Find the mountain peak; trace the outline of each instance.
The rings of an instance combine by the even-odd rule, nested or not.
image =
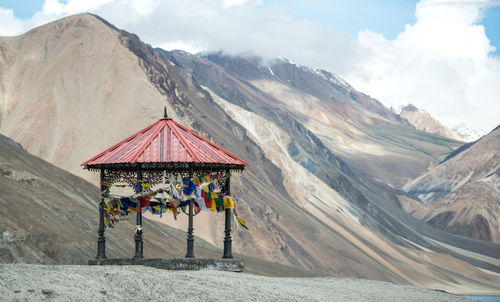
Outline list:
[[[452,130],[443,125],[443,124],[432,116],[426,111],[418,108],[411,103],[402,107],[399,115],[404,118],[408,120],[416,129],[430,133],[439,135],[456,140],[462,141],[463,137],[459,136]]]
[[[116,28],[115,26],[111,24],[107,21],[99,16],[91,13],[86,12],[84,13],[80,13],[68,16],[54,21],[41,26],[42,27],[46,25],[48,25],[56,23],[63,23],[70,24],[81,23],[96,24],[100,24],[100,23],[108,25],[109,27]]]
[[[418,112],[420,109],[415,106],[411,103],[401,108],[401,112]]]
[[[98,16],[90,13],[81,13],[73,15],[53,21],[35,28],[20,36],[23,37],[46,33],[59,36],[61,33],[68,32],[72,32],[84,29],[84,30],[89,31],[102,31],[107,29],[111,29],[115,31],[119,30],[114,26],[105,20]]]

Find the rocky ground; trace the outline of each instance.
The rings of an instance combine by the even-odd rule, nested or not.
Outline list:
[[[7,264],[0,264],[0,296],[2,301],[140,301],[345,301],[471,301],[465,298],[441,292],[377,281],[356,279],[327,277],[315,278],[287,278],[267,277],[219,271],[169,271],[139,266],[100,266]]]

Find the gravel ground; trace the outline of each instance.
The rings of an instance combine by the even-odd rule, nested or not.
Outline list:
[[[354,279],[325,277],[319,278],[289,278],[267,277],[219,271],[169,271],[139,266],[89,266],[6,264],[0,264],[0,301],[181,301],[373,301],[473,301],[462,297],[439,292],[375,281]]]

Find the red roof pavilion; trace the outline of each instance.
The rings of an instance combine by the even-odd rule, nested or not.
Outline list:
[[[176,172],[188,174],[190,178],[196,173],[227,172],[231,170],[243,170],[247,163],[220,147],[167,117],[166,109],[165,107],[164,117],[156,122],[115,145],[80,165],[89,170],[100,170],[101,189],[102,193],[107,189],[106,180],[122,180],[127,179],[139,182],[143,181],[143,172],[147,172],[149,180],[160,180],[160,174]],[[106,259],[104,229],[104,204],[101,202],[99,214],[98,247],[96,259]],[[232,214],[230,208],[225,208],[225,217],[224,258],[229,259],[233,258],[231,250],[232,239],[230,235]],[[135,252],[134,258],[143,258],[142,219],[142,213],[139,208],[136,215]],[[189,219],[186,258],[194,258],[193,246],[194,242],[193,230],[193,200],[189,200]],[[226,173],[225,194],[230,195],[230,173]],[[139,186],[137,193],[142,191],[143,187]]]

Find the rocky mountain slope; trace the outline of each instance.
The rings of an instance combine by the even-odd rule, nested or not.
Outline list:
[[[389,110],[376,100],[355,90],[331,73],[291,63],[283,59],[272,62],[266,66],[257,57],[253,59],[227,56],[219,54],[210,54],[200,57],[179,51],[170,53],[159,50],[167,58],[191,72],[195,79],[224,101],[256,114],[275,124],[293,139],[285,148],[288,153],[292,154],[294,160],[315,174],[321,174],[321,170],[330,167],[334,158],[342,161],[333,164],[347,174],[368,181],[380,181],[393,187],[398,188],[425,171],[430,162],[436,161],[440,155],[450,152],[461,144],[455,141],[417,131],[408,122]],[[328,157],[330,162],[319,163],[327,156],[316,158],[306,155],[318,153],[310,148],[318,143],[322,149],[329,151]],[[298,141],[304,135],[301,131],[313,136],[309,141]],[[304,129],[295,129],[293,122],[301,125]]]
[[[96,183],[96,175],[82,170],[79,164],[118,141],[161,118],[163,106],[167,106],[170,116],[250,163],[249,169],[240,175],[234,175],[233,193],[240,213],[251,227],[251,231],[235,233],[233,250],[320,273],[376,279],[454,291],[463,285],[497,290],[498,279],[478,268],[499,272],[500,245],[465,238],[438,231],[402,211],[399,187],[426,171],[428,165],[460,146],[459,142],[419,131],[375,100],[356,91],[327,71],[316,71],[282,60],[268,66],[247,58],[233,58],[218,54],[201,57],[185,53],[156,50],[141,42],[137,36],[120,30],[96,16],[81,13],[32,30],[21,36],[0,39],[0,131],[21,142],[26,149],[60,167]],[[195,233],[216,246],[222,243],[222,220],[217,215],[199,215],[195,218]],[[175,221],[168,217],[161,222],[184,229],[186,224],[182,219]]]
[[[474,143],[467,144],[451,154],[440,164],[427,173],[419,177],[405,186],[405,190],[412,196],[419,199],[423,204],[412,210],[412,214],[416,217],[423,219],[429,224],[439,229],[445,230],[453,233],[478,239],[499,242],[500,240],[500,126]]]
[[[416,128],[423,131],[434,134],[460,141],[465,139],[452,130],[446,127],[424,110],[418,108],[411,104],[403,107],[399,113],[400,116],[406,119]]]
[[[0,202],[3,209],[0,214],[0,230],[2,234],[1,249],[1,262],[53,263],[82,264],[95,257],[95,246],[98,217],[96,210],[96,198],[98,198],[98,188],[90,183],[30,154],[5,136],[0,135]],[[168,244],[163,237],[168,232],[168,240],[175,238],[181,243],[184,236],[181,232],[172,232],[171,228],[157,223],[146,227],[150,229],[146,244],[151,246],[144,250],[152,256],[160,257],[169,247],[170,253],[182,255],[182,247],[178,244]],[[128,257],[134,252],[133,224],[126,221],[120,227],[106,233],[109,257]]]

